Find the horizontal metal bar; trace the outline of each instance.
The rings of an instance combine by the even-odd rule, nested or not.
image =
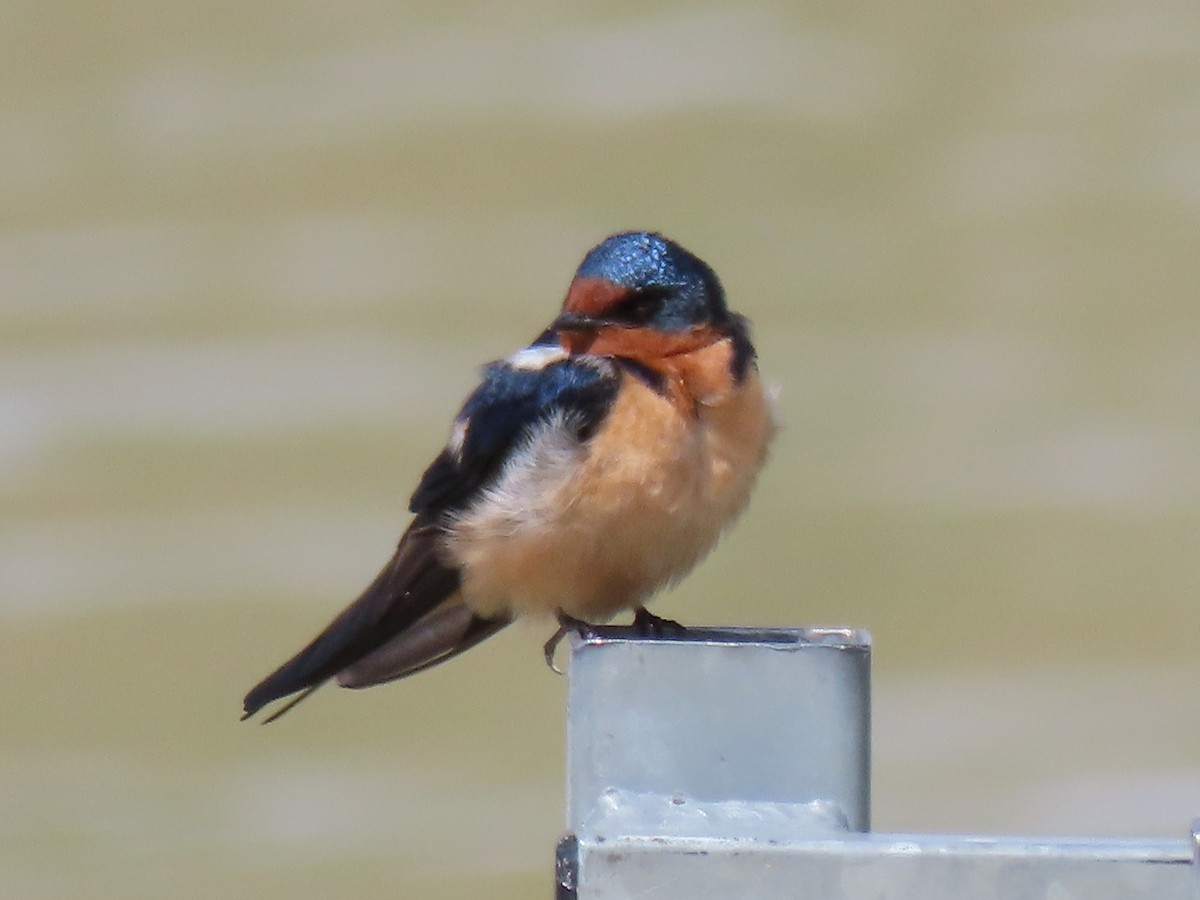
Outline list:
[[[1200,887],[1190,841],[1100,841],[873,834],[778,842],[648,837],[601,838],[571,837],[560,845],[558,900],[619,900],[654,897],[696,900],[758,900],[781,897],[820,900],[1171,900],[1198,900]]]

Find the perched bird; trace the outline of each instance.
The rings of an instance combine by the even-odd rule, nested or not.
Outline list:
[[[555,616],[560,627],[545,649],[548,662],[565,630],[607,620],[623,609],[635,610],[635,624],[652,633],[680,625],[647,613],[644,604],[656,590],[685,576],[713,547],[723,531],[745,508],[775,427],[744,318],[729,311],[721,284],[708,264],[658,233],[631,232],[612,235],[586,254],[569,287],[560,314],[531,345],[485,367],[479,384],[460,409],[445,448],[424,473],[410,501],[412,520],[390,562],[364,592],[306,647],[250,691],[244,699],[245,719],[272,701],[303,692],[266,721],[276,718],[331,677],[344,687],[360,688],[410,675],[458,655],[523,615]]]

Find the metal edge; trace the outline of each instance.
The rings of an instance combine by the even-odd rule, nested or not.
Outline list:
[[[555,870],[555,900],[577,900],[579,865],[579,853],[578,838],[573,834],[568,834],[559,841],[556,851]]]
[[[776,649],[791,650],[803,647],[820,647],[851,651],[869,652],[872,644],[871,634],[864,629],[845,627],[758,628],[736,627],[686,627],[682,632],[659,636],[648,636],[632,626],[599,625],[591,627],[586,633],[569,632],[569,643],[573,651],[583,647],[625,643],[737,645],[749,644],[768,645]]]

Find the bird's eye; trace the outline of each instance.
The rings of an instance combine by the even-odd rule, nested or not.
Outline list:
[[[642,325],[651,321],[660,311],[664,294],[659,291],[641,291],[620,304],[617,310],[617,319],[636,325]]]

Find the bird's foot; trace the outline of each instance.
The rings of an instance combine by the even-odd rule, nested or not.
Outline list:
[[[635,612],[633,623],[633,627],[642,637],[663,638],[680,637],[686,630],[685,626],[677,621],[657,616],[651,613],[643,606],[638,606]]]
[[[592,626],[586,622],[568,615],[561,610],[557,610],[556,615],[559,627],[545,644],[543,649],[546,663],[551,670],[562,676],[563,671],[556,665],[554,659],[556,650],[559,644],[569,632],[574,631],[584,639],[592,634]]]

